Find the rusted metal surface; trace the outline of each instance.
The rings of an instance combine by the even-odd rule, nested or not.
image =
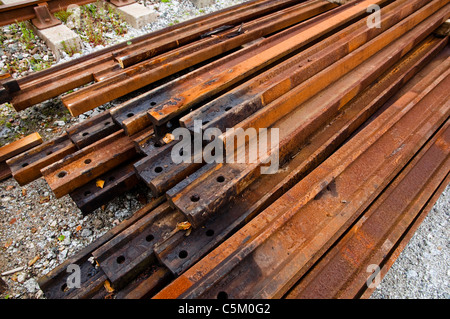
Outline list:
[[[417,38],[405,46],[406,43],[403,44],[403,50],[408,51],[420,41],[430,34],[444,21],[448,18],[450,10],[450,4],[446,1],[440,2],[432,2],[380,35],[349,54],[344,58],[305,81],[287,94],[268,106],[256,112],[235,127],[245,129],[249,127],[258,128],[271,127],[277,120],[293,111],[296,105],[305,101],[313,95],[318,93],[331,83],[337,80],[348,72],[348,70],[357,66],[370,56],[376,53],[388,43],[395,41],[402,35],[406,33],[406,39]],[[301,91],[301,96],[296,98],[296,103],[292,103],[292,96],[298,95]],[[413,26],[416,34],[410,31]],[[415,37],[421,33],[422,37]],[[401,50],[394,54],[401,54]],[[226,135],[224,139],[226,142]]]
[[[140,53],[132,53],[131,55],[123,57],[115,57],[119,64],[126,68],[132,66],[140,66],[139,72],[147,71],[149,67],[156,68],[155,62],[161,61],[167,64],[175,58],[184,55],[183,60],[191,59],[193,63],[195,57],[192,53],[200,54],[203,60],[208,59],[207,54],[212,49],[207,47],[214,45],[217,47],[221,42],[227,42],[226,46],[221,50],[224,52],[248,43],[254,40],[292,25],[336,6],[321,0],[315,1],[307,1],[285,9],[279,10],[256,19],[246,22],[236,23],[232,25],[227,25],[201,35],[200,40],[187,45],[178,50],[172,50],[171,53],[160,55],[159,58],[150,63],[131,63],[130,61]],[[105,79],[103,75],[98,80]],[[149,50],[152,55],[156,53]],[[219,49],[215,49],[216,55]]]
[[[53,164],[42,169],[41,172],[57,198],[59,198],[71,192],[102,174],[110,170],[126,161],[135,157],[136,151],[131,139],[121,130],[106,137],[93,144],[78,151]]]
[[[371,225],[387,225],[378,233],[392,239],[389,247],[375,245],[382,269],[392,260],[413,224],[441,187],[448,168],[448,155],[430,142],[430,138],[448,119],[450,112],[449,96],[450,64],[448,47],[435,58],[448,43],[448,38],[429,37],[450,13],[448,0],[382,1],[382,28],[369,29],[363,0],[330,11],[269,38],[246,44],[238,53],[254,52],[249,61],[230,58],[237,52],[206,62],[198,68],[188,68],[151,85],[150,91],[74,127],[61,140],[71,146],[73,154],[47,164],[41,168],[57,197],[69,193],[85,214],[141,182],[145,183],[157,200],[111,231],[70,260],[82,268],[82,289],[72,290],[63,285],[68,275],[62,265],[41,281],[44,292],[53,298],[145,298],[177,298],[244,297],[277,298],[299,291],[290,289],[312,274],[321,262],[326,262],[330,247],[338,247],[354,240],[339,242],[360,219],[360,230]],[[181,124],[193,130],[193,119],[208,121],[203,127],[271,127],[280,129],[279,159],[281,167],[275,175],[261,175],[264,157],[254,163],[236,164],[174,163],[171,154],[176,141],[165,135]],[[172,48],[160,46],[159,57],[145,56],[146,63],[210,43],[229,35],[235,40],[248,25],[256,25],[265,19],[253,16],[252,22],[236,25],[223,25],[188,40],[193,25],[186,24],[175,32],[184,43]],[[210,80],[231,66],[219,62],[230,61],[246,67],[259,55],[257,49],[267,53],[268,62],[260,70],[238,71],[246,77],[209,83],[203,92],[193,90],[196,78]],[[166,100],[191,91],[189,106],[166,114],[160,124],[147,111],[158,107],[155,96]],[[399,227],[389,228],[388,223],[371,223],[380,212],[391,217],[407,210]],[[121,71],[110,64],[89,75],[100,81]],[[346,296],[366,297],[369,292],[358,284],[350,284],[351,290]],[[266,51],[265,42],[271,45],[288,44],[283,53]],[[404,199],[398,185],[415,188]],[[62,170],[72,173],[66,181],[55,177]],[[180,223],[188,220],[192,224],[188,231],[181,230]],[[211,17],[198,20],[202,27],[213,21]],[[116,290],[112,294],[104,288],[106,282]],[[141,45],[143,54],[149,48],[142,41],[132,51]],[[287,39],[292,29],[298,31],[297,37]],[[292,7],[271,17],[294,12]],[[307,1],[305,5],[320,4],[324,1]],[[96,180],[106,181],[102,188],[97,186]],[[427,180],[426,186],[421,187],[419,180]],[[394,212],[382,207],[399,207]],[[39,153],[44,158],[45,147]]]
[[[162,204],[111,240],[92,252],[92,254],[103,270],[112,284],[116,288],[120,288],[131,279],[137,275],[154,260],[153,246],[157,243],[177,230],[177,223],[184,221],[183,216],[171,208],[166,202]]]
[[[377,80],[375,84],[366,90],[344,107],[343,113],[336,117],[325,129],[314,134],[307,145],[276,174],[272,175],[262,175],[234,200],[227,203],[216,216],[212,216],[202,228],[193,229],[188,238],[174,237],[155,247],[158,259],[175,274],[179,275],[195,263],[204,255],[230,235],[232,231],[236,230],[278,198],[332,153],[352,132],[369,118],[378,109],[405,83],[436,55],[445,46],[446,41],[435,40],[432,44],[425,43],[403,59]],[[180,191],[177,187],[183,188],[182,182],[173,189],[167,192],[167,196],[172,196]],[[199,171],[193,177],[189,177],[184,183],[187,185],[204,172]],[[188,255],[184,258],[178,257],[181,251],[185,251]]]
[[[124,6],[134,3],[136,3],[136,1],[134,0],[110,0],[108,1],[118,7]]]
[[[12,176],[11,170],[10,169],[8,165],[4,162],[0,162],[0,181],[1,181],[8,178]]]
[[[91,181],[83,185],[70,193],[70,196],[82,213],[87,214],[92,212],[96,209],[109,202],[115,198],[134,188],[139,182],[138,177],[137,177],[132,163],[127,163],[113,169]],[[103,181],[104,183],[101,188],[97,184],[97,180]]]
[[[101,50],[82,57],[27,76],[17,80],[21,89],[16,92],[8,92],[2,89],[3,102],[11,102],[17,111],[22,110],[35,104],[57,96],[70,90],[94,81],[94,74],[106,69],[111,69],[118,65],[113,58],[123,53],[132,52],[142,47],[154,44],[165,39],[167,33],[173,33],[178,35],[179,43],[174,42],[175,46],[185,44],[198,38],[185,37],[184,43],[181,38],[193,28],[194,24],[205,25],[212,21],[216,21],[221,17],[224,24],[228,23],[226,19],[231,17],[236,10],[258,12],[258,6],[261,11],[260,15],[296,4],[295,0],[286,0],[274,2],[267,0],[257,0],[234,6],[162,29]],[[158,53],[167,52],[171,47],[159,48]],[[8,14],[9,6],[4,6],[4,14]],[[33,8],[26,4],[28,10]],[[52,7],[52,2],[47,3]],[[92,0],[86,0],[88,4]],[[35,3],[43,2],[39,0]]]
[[[73,4],[80,5],[84,5],[90,3],[95,2],[95,0],[35,0],[27,1],[23,1],[11,4],[6,4],[0,5],[0,26],[7,25],[26,20],[30,20],[38,18],[35,9],[37,7],[47,6],[49,12],[52,13],[67,9],[68,6]]]
[[[0,148],[0,181],[12,176],[11,168],[7,165],[6,161],[23,152],[32,148],[37,145],[41,144],[43,142],[41,136],[36,132],[22,138],[16,141],[10,143]]]
[[[20,185],[24,185],[42,176],[40,170],[62,159],[66,156],[73,153],[78,150],[96,142],[102,138],[106,137],[120,129],[110,116],[109,112],[103,112],[103,113],[89,119],[68,129],[66,133],[56,138],[30,150],[10,160],[6,163],[10,166],[14,177]]]
[[[197,163],[194,160],[193,148],[191,151],[191,163],[175,163],[172,158],[172,149],[175,143],[171,143],[165,147],[160,147],[157,156],[148,156],[134,165],[136,172],[139,177],[152,191],[155,196],[159,196],[163,194],[171,188],[183,180],[187,176],[192,174],[204,164],[203,162]]]
[[[420,225],[431,210],[438,199],[442,194],[447,186],[449,185],[450,179],[450,174],[446,176],[446,177],[430,199],[420,212],[408,229],[402,236],[396,246],[389,254],[381,266],[380,273],[380,278],[384,278],[384,277],[388,271],[392,266],[406,246]],[[374,291],[375,287],[366,287],[359,293],[359,298],[364,299],[369,298]]]
[[[120,130],[120,126],[117,125],[113,120],[109,112],[105,111],[81,123],[70,128],[66,131],[69,136],[72,142],[80,149],[81,149],[91,144]]]
[[[450,170],[450,136],[449,121],[437,134],[412,161],[372,205],[359,221],[355,224],[331,251],[327,253],[287,296],[289,298],[357,298],[367,283],[368,274],[366,270],[369,265],[380,265],[421,209]]]
[[[40,30],[49,28],[58,25],[62,24],[62,22],[51,14],[47,3],[40,3],[40,4],[32,8],[34,10],[36,17],[37,18],[31,19],[32,24],[38,29]]]
[[[362,96],[351,103],[355,109],[353,112],[344,113],[344,121],[350,121],[344,128],[340,127],[343,134],[348,129],[347,136],[351,131],[350,127],[355,128],[369,116],[374,111],[362,110],[361,107],[365,101],[369,102],[385,99],[397,89],[399,84],[405,81],[426,62],[433,51],[433,47],[436,49],[442,46],[443,40],[439,45],[439,40],[432,44],[424,44],[414,52],[404,58],[403,63],[394,66],[391,71],[386,74],[372,87],[365,92]],[[193,264],[196,259],[191,259],[193,255],[201,256],[202,250],[196,253],[191,249],[198,249],[203,246],[214,247],[203,240],[195,239],[199,234],[213,242],[221,242],[221,231],[217,228],[210,228],[209,226],[204,229],[194,229],[189,237],[180,236],[186,240],[185,245],[176,246],[172,247],[174,253],[178,255],[180,251],[185,249],[188,253],[188,258],[178,259],[184,262],[190,259]],[[139,285],[125,288],[117,294],[117,298],[126,298],[126,296],[134,296],[134,298],[151,295],[157,287],[165,284],[170,276],[166,271],[160,269],[155,276],[151,276],[147,279],[142,281]],[[269,195],[265,192],[270,188],[263,188],[273,180],[273,177],[268,178],[264,179],[259,185],[261,186],[248,190],[249,198],[244,195],[243,200],[238,202],[238,205],[245,205],[250,202],[250,198],[256,198],[257,203],[260,197],[269,196],[278,197],[276,192]],[[332,132],[328,132],[328,134],[322,134],[322,137],[312,141],[310,145],[322,145]],[[303,159],[305,157],[300,154],[294,158],[294,161]],[[351,122],[355,114],[360,114],[356,122]],[[234,204],[231,204],[230,209],[227,209],[226,212],[233,212]],[[172,267],[180,267],[175,265],[181,262],[174,260]],[[226,223],[217,223],[214,225],[223,227]],[[294,171],[289,171],[286,175],[293,175]],[[158,256],[163,262],[166,258]],[[277,181],[273,184],[284,184]],[[281,175],[278,174],[273,176],[277,178]],[[261,198],[259,205],[264,202]],[[381,97],[375,98],[378,93]],[[345,133],[340,139],[345,138]],[[327,149],[330,146],[322,146]],[[291,165],[295,166],[297,165],[291,162]],[[253,205],[257,207],[258,203]],[[400,72],[402,75],[398,76]],[[342,121],[338,119],[337,122]],[[213,234],[210,233],[212,229]],[[167,266],[168,261],[165,262]],[[309,145],[305,148],[308,149]],[[292,180],[292,176],[289,178]],[[180,235],[178,232],[176,235]],[[158,248],[155,250],[158,252]],[[95,285],[89,285],[95,287]]]
[[[381,33],[419,9],[429,1],[396,1],[381,9],[381,28],[367,28],[367,22],[363,19],[347,27],[343,30],[323,40],[301,53],[260,75],[255,77],[229,92],[191,112],[180,119],[180,124],[193,132],[194,120],[202,120],[204,129],[215,127],[224,130],[233,126],[264,106],[273,101],[310,77],[322,70]]]
[[[206,38],[183,47],[158,56],[153,59],[137,64],[85,88],[81,89],[62,98],[64,104],[74,116],[78,115],[112,100],[197,64],[236,48],[244,44],[287,27],[337,6],[323,0],[313,0],[263,17],[259,20],[243,24],[244,31],[236,34],[241,27],[236,27],[225,33],[211,38]],[[119,59],[120,64],[124,62]],[[169,37],[165,40],[170,41]]]
[[[16,141],[10,143],[0,148],[0,161],[2,162],[19,154],[29,149],[42,143],[43,142],[41,136],[37,132],[26,136]]]
[[[188,238],[182,233],[177,233],[155,247],[155,251],[159,260],[175,274],[179,274],[192,265],[204,254],[218,244],[234,230],[243,225],[245,221],[262,209],[288,188],[316,163],[320,161],[320,156],[325,157],[361,123],[381,104],[380,100],[384,101],[403,83],[408,79],[441,48],[447,42],[436,40],[430,43],[426,42],[405,58],[403,62],[396,65],[373,86],[352,103],[344,116],[337,118],[325,132],[312,139],[310,144],[290,162],[286,169],[276,175],[263,177],[249,187],[237,201],[232,201],[222,209],[222,213],[208,221],[204,228],[193,229]],[[117,298],[124,298],[128,293],[132,296],[146,296],[154,290],[155,285],[163,285],[167,280],[167,272],[161,271],[165,275],[148,278],[150,284],[149,288],[143,283],[132,290],[118,294]],[[196,179],[199,174],[195,173],[187,179]],[[181,184],[189,184],[184,181],[176,186],[182,188]],[[369,103],[367,108],[361,107]],[[314,154],[307,160],[309,154]],[[316,150],[319,145],[321,150]],[[334,137],[327,141],[330,136]]]
[[[345,5],[329,11],[317,17],[274,36],[261,41],[253,46],[249,46],[230,56],[211,64],[206,68],[202,69],[202,76],[196,76],[191,82],[184,78],[183,89],[172,93],[161,100],[156,100],[156,105],[150,108],[148,114],[154,125],[161,125],[177,115],[184,112],[195,104],[210,96],[210,97],[222,90],[255,73],[265,67],[320,37],[338,31],[339,27],[355,18],[363,16],[368,4],[364,1],[354,5]]]
[[[386,257],[423,207],[450,170],[450,122],[447,121],[437,134],[413,159],[363,215],[360,219],[347,233],[312,269],[288,294],[286,298],[318,298],[322,299],[339,298],[355,298],[360,295],[360,291],[365,289],[369,275],[372,275],[366,271],[369,265],[381,265]]]
[[[420,84],[401,98],[343,146],[316,169],[224,243],[179,277],[155,297],[160,298],[193,298],[227,296],[231,298],[247,297],[274,298],[283,296],[288,290],[326,251],[372,202],[447,118],[450,113],[450,105],[448,101],[449,63],[447,59],[441,69],[436,70],[423,81],[429,84],[424,91]]]
[[[158,267],[149,277],[142,280],[118,292],[115,299],[140,299],[149,298],[162,288],[170,280],[171,276],[169,271],[163,267]]]
[[[291,0],[274,1],[261,0],[257,1],[252,1],[224,9],[214,14],[210,14],[190,21],[175,29],[171,32],[164,33],[161,37],[156,39],[152,42],[148,41],[139,46],[141,48],[127,50],[118,54],[116,59],[123,67],[127,67],[136,63],[154,56],[160,52],[162,47],[166,50],[175,48],[185,44],[191,41],[211,35],[216,35],[221,32],[243,23],[283,9],[293,5],[297,5],[299,1]]]
[[[328,87],[316,98],[304,103],[304,91],[296,88],[261,110],[259,117],[250,117],[258,120],[263,117],[269,120],[278,117],[271,112],[278,106],[288,106],[291,111],[288,116],[277,122],[263,127],[278,127],[280,132],[279,155],[279,163],[284,163],[285,159],[295,154],[300,147],[307,141],[308,136],[321,127],[329,119],[334,117],[342,106],[354,97],[397,61],[413,47],[431,32],[428,21],[425,22],[388,45],[385,49],[378,52],[371,51],[374,56],[370,59],[370,53],[364,50],[368,47],[363,46],[347,59],[342,59],[330,67],[338,71],[341,77],[333,85]],[[264,161],[258,161],[254,163],[238,164],[220,164],[202,177],[196,180],[188,187],[170,199],[175,207],[185,214],[189,221],[196,227],[200,225],[224,203],[235,196],[258,176]],[[368,60],[353,70],[349,74],[342,76],[341,70],[351,70],[345,66],[349,62],[353,66],[353,58],[362,63],[356,56],[365,54]],[[314,86],[322,86],[325,74],[330,78],[334,76],[326,69],[319,73],[320,77],[315,76],[306,82]],[[220,183],[214,182],[219,176],[223,177],[225,182]],[[435,24],[435,18],[431,17],[431,24]],[[439,15],[436,19],[443,19]],[[373,68],[374,64],[378,68]],[[236,126],[241,126],[241,122]]]
[[[199,104],[232,87],[252,75],[296,50],[320,37],[337,30],[345,23],[356,17],[364,15],[365,11],[360,8],[349,5],[336,8],[273,36],[224,57],[155,89],[143,94],[141,98],[130,105],[124,105],[121,113],[128,116],[117,120],[130,135],[152,123],[158,126],[163,126],[170,121],[171,125],[175,125],[172,120],[182,115]],[[330,16],[337,16],[342,19],[334,23],[325,23]],[[324,28],[316,28],[320,25]],[[297,38],[292,37],[297,34]]]
[[[163,198],[158,198],[148,204],[133,214],[130,218],[126,219],[77,253],[69,258],[64,262],[49,273],[39,278],[38,282],[47,299],[78,298],[89,298],[102,287],[107,278],[101,270],[95,264],[90,261],[92,252],[116,236],[143,217],[156,207],[162,202]],[[67,279],[71,273],[66,271],[71,264],[79,265],[81,272],[81,284],[80,288],[67,288]]]

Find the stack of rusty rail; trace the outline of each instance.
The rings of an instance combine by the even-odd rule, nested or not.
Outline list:
[[[57,197],[69,194],[86,212],[141,181],[151,189],[153,201],[39,280],[47,298],[241,298],[368,297],[372,289],[368,282],[367,265],[376,265],[385,273],[414,232],[448,182],[450,141],[449,117],[450,51],[447,36],[436,36],[435,32],[450,16],[450,0],[350,1],[339,6],[322,0],[300,2],[290,1],[254,1],[233,9],[254,12],[243,21],[233,13],[234,21],[225,23],[220,13],[211,20],[220,24],[205,32],[199,21],[184,25],[170,33],[152,35],[159,40],[124,54],[116,54],[92,73],[92,68],[86,73],[97,82],[61,98],[72,114],[77,114],[149,85],[149,90],[73,128],[54,141],[48,142],[7,162],[18,183],[26,183],[43,175]],[[193,135],[199,131],[205,132],[208,128],[279,129],[279,145],[252,163],[207,163],[203,161],[175,164],[171,155],[178,142],[166,137],[178,126],[188,128]],[[72,263],[81,267],[81,287],[71,288],[67,268]],[[381,7],[379,28],[369,24],[367,8],[374,4]],[[261,170],[275,153],[282,168],[274,174],[261,174]],[[17,102],[31,104],[51,93],[38,92],[30,88],[30,102],[16,90]],[[286,7],[255,15],[253,5],[275,7],[283,3]],[[225,133],[220,136],[225,145],[232,145],[232,136]],[[103,189],[94,186],[97,178],[107,181]],[[179,226],[187,221],[191,227],[186,231]]]

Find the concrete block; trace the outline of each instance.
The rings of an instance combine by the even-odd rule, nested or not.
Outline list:
[[[194,5],[194,6],[198,8],[202,8],[214,4],[215,1],[213,0],[190,0]]]
[[[111,6],[120,14],[123,19],[133,27],[137,29],[141,28],[147,24],[156,21],[158,16],[157,12],[143,5],[136,3],[120,7],[115,6],[110,3],[106,3]]]
[[[60,59],[62,51],[80,52],[82,48],[82,42],[79,36],[75,32],[64,25],[59,25],[41,30],[35,28],[35,32],[41,39],[45,41],[48,47],[52,50],[55,55],[57,59]]]

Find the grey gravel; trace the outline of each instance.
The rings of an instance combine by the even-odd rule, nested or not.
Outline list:
[[[15,272],[1,277],[10,287],[5,293],[0,294],[0,298],[44,298],[43,293],[37,285],[36,280],[50,271],[139,209],[143,204],[136,199],[138,194],[144,194],[148,200],[152,196],[147,188],[139,188],[118,197],[104,207],[84,217],[68,195],[57,200],[43,178],[22,187],[12,178],[0,183],[0,274],[18,268]],[[449,260],[449,230],[448,225],[450,201],[450,187],[447,188],[403,252],[373,294],[372,298],[450,298],[449,279],[450,275]],[[121,100],[110,102],[77,117],[71,118],[57,97],[23,111],[19,114],[6,104],[0,105],[0,118],[7,120],[12,125],[0,127],[0,145],[22,133],[24,128],[39,132],[45,141],[61,134],[64,130],[97,114],[121,102]],[[156,10],[159,14],[157,21],[146,26],[139,30],[128,27],[128,32],[123,36],[106,35],[109,39],[108,45],[124,41],[200,15],[210,13],[229,6],[245,2],[241,0],[216,0],[216,4],[199,10],[188,0],[172,0],[166,3],[157,1],[139,0],[139,2]],[[0,48],[0,67],[4,67],[10,58],[14,57],[21,61],[31,57],[36,59],[55,62],[52,54],[39,39],[35,40],[37,49],[21,51],[22,47],[16,44],[10,36]],[[64,55],[58,64],[103,48],[101,45],[94,47],[84,42],[83,51],[72,56]],[[23,76],[34,70],[30,69],[20,74],[13,74],[14,78]]]

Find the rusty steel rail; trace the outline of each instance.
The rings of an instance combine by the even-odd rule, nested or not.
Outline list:
[[[83,185],[115,167],[136,156],[136,151],[130,137],[126,136],[122,130],[120,130],[72,154],[53,164],[41,169],[41,173],[51,188],[57,199],[73,191],[77,188]]]
[[[443,20],[442,15],[449,15],[448,11],[437,13],[398,39],[398,33],[387,31],[329,67],[261,110],[259,117],[253,116],[249,119],[258,119],[265,118],[269,120],[281,117],[280,113],[276,113],[275,107],[290,107],[289,115],[278,122],[258,127],[278,127],[280,132],[279,160],[282,164],[285,159],[295,154],[300,147],[307,141],[307,137],[315,130],[319,129],[328,118],[333,118],[341,106],[354,97],[420,41],[424,39]],[[203,176],[170,199],[175,207],[185,214],[194,227],[198,227],[224,203],[235,196],[250,182],[257,177],[264,162],[262,159],[254,163],[238,164],[218,164]],[[327,87],[325,91],[321,92],[321,98],[309,101],[303,105],[310,91],[306,91],[306,87],[315,89],[323,87],[336,76],[338,78],[333,87]],[[387,46],[383,51],[377,44],[387,39],[391,39],[386,41]],[[355,61],[362,64],[350,73],[343,77],[354,66]],[[214,182],[221,175],[225,182],[221,183]],[[357,56],[364,56],[367,60],[365,64],[363,59]],[[240,127],[247,119],[235,126]],[[405,27],[403,33],[410,29]]]
[[[372,274],[367,272],[368,265],[382,265],[387,257],[426,203],[448,174],[450,170],[450,124],[448,120],[444,125],[383,192],[358,221],[334,247],[305,275],[285,297],[290,298],[308,298],[332,299],[341,298],[358,298],[367,288],[368,277]]]
[[[345,74],[348,70],[356,67],[369,56],[374,54],[387,43],[389,43],[414,27],[418,32],[428,35],[444,22],[450,15],[450,4],[446,1],[436,2],[432,1],[427,5],[389,29],[346,56],[340,62],[348,62],[343,69],[339,63],[334,64],[302,83],[287,95],[283,96],[278,103],[273,103],[258,111],[239,123],[235,128],[240,128],[245,129],[249,127],[257,128],[269,127],[279,119],[293,111],[295,104],[293,106],[289,101],[289,95],[294,95],[302,92],[301,97],[295,102],[300,103],[308,100],[312,96],[325,88],[330,83],[337,80]],[[413,41],[405,47],[406,51],[418,43]],[[223,139],[226,143],[226,134]],[[419,41],[425,37],[421,37]]]
[[[120,129],[113,121],[110,114],[106,111],[72,127],[63,134],[32,149],[8,160],[7,163],[10,166],[13,176],[20,185],[24,185],[42,176],[40,170],[62,159],[66,156],[75,152],[95,142],[112,134]]]
[[[381,28],[368,29],[366,21],[362,20],[351,25],[336,34],[332,35],[310,48],[277,66],[277,69],[271,69],[255,77],[227,93],[189,113],[180,119],[180,124],[193,132],[194,120],[201,120],[203,124],[203,129],[214,127],[223,130],[233,126],[246,118],[307,79],[310,75],[319,72],[357,48],[398,22],[425,5],[429,1],[396,1],[381,10]]]
[[[189,98],[183,101],[178,101],[180,106],[194,106],[211,95],[208,90],[204,92],[200,91],[189,93],[192,89],[191,83],[199,83],[208,82],[211,78],[211,74],[214,70],[213,65],[190,74],[178,80],[172,82],[158,89],[153,90],[121,106],[112,111],[114,118],[127,132],[132,133],[152,123],[145,113],[149,104],[156,106],[168,100],[172,96],[177,96],[181,93]],[[312,54],[326,48],[346,35],[354,31],[358,28],[366,25],[365,21],[361,21],[334,35],[329,37],[315,45],[311,48],[306,50],[298,56],[291,59],[285,63],[280,64],[251,81],[245,83],[245,85],[257,87],[255,90],[263,87],[265,79],[271,79],[274,77],[283,79],[283,70],[287,73],[294,68],[295,64],[303,59],[307,59]],[[229,111],[237,103],[246,101],[244,108],[248,115],[260,101],[257,97],[247,95],[243,96],[236,94],[234,90],[223,95],[215,101],[218,109],[219,108],[224,112],[228,112],[233,119],[239,120],[235,110]],[[279,86],[271,88],[265,95],[267,103],[270,95],[274,96],[276,91],[279,95],[283,93]],[[206,111],[200,115],[206,126],[206,121],[211,121]],[[208,85],[209,89],[213,89],[221,83],[217,81]],[[219,71],[223,69],[223,64],[224,60],[220,63],[216,63]],[[391,8],[396,8],[402,1],[392,3]],[[236,54],[236,58],[240,62],[241,54]],[[289,85],[284,85],[283,88],[289,89]],[[218,114],[217,109],[210,113]],[[227,122],[231,128],[234,123]],[[199,108],[206,109],[206,105]],[[191,114],[195,114],[195,110],[187,115]],[[179,121],[183,124],[183,118]],[[224,128],[218,125],[214,127]],[[322,63],[326,66],[321,58]]]
[[[156,57],[152,59],[132,66],[111,76],[104,78],[99,82],[72,93],[62,98],[63,103],[74,116],[81,114],[105,103],[195,65],[234,49],[244,44],[286,28],[337,6],[323,0],[311,0],[249,22],[216,36],[203,39],[192,44]]]
[[[156,199],[68,261],[80,265],[82,272],[82,288],[70,289],[64,284],[68,274],[62,265],[38,282],[48,298],[108,298],[177,297],[284,297],[312,267],[325,260],[330,247],[345,235],[361,215],[380,205],[374,199],[387,197],[392,187],[407,171],[428,172],[427,194],[408,198],[415,211],[422,211],[444,179],[448,154],[438,152],[433,161],[421,160],[432,155],[424,149],[438,151],[428,142],[450,115],[447,91],[450,69],[447,48],[435,58],[448,44],[448,37],[440,38],[431,35],[450,14],[449,0],[382,1],[382,28],[369,29],[365,20],[368,1],[357,1],[329,10],[290,28],[304,13],[315,15],[327,8],[323,0],[313,0],[297,5],[287,0],[271,3],[260,0],[236,9],[240,12],[233,17],[233,10],[179,27],[170,39],[160,32],[133,47],[98,55],[81,66],[79,83],[89,78],[105,82],[128,69],[144,65],[155,66],[159,58],[174,63],[180,53],[192,54],[213,44],[222,51],[224,43],[246,44],[236,52],[206,60],[192,69],[185,65],[172,75],[153,83],[151,91],[75,126],[58,138],[9,160],[18,179],[25,183],[43,175],[57,198],[69,194],[85,215],[141,182],[148,186]],[[181,124],[191,129],[194,118],[209,121],[202,127],[275,127],[280,129],[280,170],[274,175],[259,175],[264,158],[253,164],[173,164],[170,154],[176,141],[167,142],[164,135]],[[280,33],[259,40],[256,33],[242,36],[242,30],[260,30],[267,32],[274,25]],[[394,232],[384,228],[384,233],[397,237],[389,251],[392,256],[408,229]],[[165,103],[180,94],[189,99],[161,110],[154,97]],[[193,226],[186,232],[177,226],[187,218]],[[232,18],[249,20],[228,27],[224,21]],[[215,24],[219,27],[200,34],[195,31]],[[150,113],[157,109],[163,114],[159,122]],[[117,61],[132,61],[123,71]],[[103,289],[105,282],[114,287],[114,294]],[[200,91],[194,83],[211,81]],[[14,92],[14,83],[7,79],[4,85]],[[234,79],[222,73],[232,68]],[[102,189],[96,186],[97,179],[105,181]],[[263,60],[251,65],[260,52]],[[210,82],[223,74],[223,81]],[[40,80],[36,75],[30,88]],[[61,68],[60,78],[69,69]],[[257,42],[247,44],[254,35]],[[244,69],[233,73],[241,65]],[[360,290],[358,296],[368,293]]]
[[[409,242],[416,231],[435,204],[446,188],[449,184],[450,180],[450,173],[441,184],[427,203],[423,208],[404,234],[396,245],[391,251],[381,266],[380,273],[380,278],[383,278]],[[365,299],[369,298],[372,294],[376,287],[364,287],[360,293],[358,298]]]
[[[202,298],[227,296],[231,298],[246,297],[273,298],[282,297],[362,213],[435,132],[448,118],[450,111],[448,87],[450,79],[450,59],[446,59],[443,66],[432,73],[380,115],[301,181],[268,208],[253,219],[233,236],[180,276],[159,293],[155,298]]]
[[[0,148],[0,181],[10,177],[12,174],[10,167],[7,165],[6,161],[40,144],[43,142],[41,136],[37,132],[26,136],[16,141],[10,143]]]
[[[225,207],[222,214],[216,219],[211,220],[203,229],[194,229],[188,238],[182,233],[177,233],[168,240],[161,243],[155,249],[158,259],[168,267],[170,271],[160,268],[141,282],[132,283],[117,293],[117,298],[141,297],[150,295],[158,289],[165,285],[171,277],[170,272],[178,274],[193,264],[203,255],[217,245],[235,229],[239,228],[246,220],[265,207],[296,181],[322,157],[325,157],[357,127],[367,119],[401,84],[405,82],[445,44],[445,40],[437,40],[430,43],[426,42],[383,76],[373,87],[362,94],[360,98],[353,102],[343,117],[334,122],[326,133],[318,133],[317,137],[311,139],[311,143],[288,165],[288,169],[279,174],[263,177],[245,192],[237,206]],[[131,277],[123,269],[137,264],[134,260],[141,260],[140,268],[152,261],[152,253],[147,249],[138,254],[123,248],[117,253],[113,245],[109,245],[110,250],[114,257],[109,257],[110,262],[105,265],[101,263],[102,267],[111,268],[108,272],[119,273]],[[149,234],[150,229],[134,227],[142,234],[133,238],[131,230],[128,234],[134,248],[139,242],[139,236],[143,239],[145,234]],[[93,293],[90,289],[97,289],[99,285],[94,285],[89,281],[83,283],[82,291],[87,297]],[[179,254],[184,251],[188,258],[180,258]],[[114,263],[120,257],[122,263]],[[234,222],[229,226],[230,217]],[[51,292],[56,289],[48,288]],[[154,263],[151,268],[157,267]],[[152,241],[157,241],[154,236]],[[107,277],[101,277],[104,281]],[[308,156],[313,157],[307,160]],[[126,240],[126,235],[122,240]],[[338,135],[333,136],[334,132]]]
[[[100,247],[107,242],[135,223],[151,211],[156,207],[161,204],[164,198],[157,198],[133,214],[130,218],[123,221],[117,226],[113,228],[73,256],[69,257],[65,262],[58,266],[51,272],[43,276],[38,280],[40,287],[46,291],[46,297],[57,299],[64,298],[88,298],[95,294],[99,289],[103,288],[104,283],[107,278],[101,269],[97,268],[95,263],[90,261],[92,251]],[[68,274],[66,270],[69,264],[75,264],[80,266],[81,272],[81,285],[80,289],[67,287],[67,280]]]
[[[199,69],[144,94],[123,105],[118,106],[111,112],[114,118],[124,129],[129,135],[152,124],[151,117],[148,116],[147,112],[167,113],[162,120],[154,121],[155,128],[163,130],[169,120],[173,126],[177,124],[177,116],[181,116],[185,112],[217,94],[222,93],[231,86],[254,74],[258,70],[249,66],[248,61],[258,64],[259,69],[274,61],[266,59],[259,61],[254,55],[259,52],[265,52],[276,55],[280,58],[288,53],[287,48],[293,50],[292,43],[278,52],[273,48],[278,44],[289,42],[293,34],[300,33],[306,37],[303,42],[296,43],[298,48],[331,31],[338,29],[340,25],[356,17],[351,13],[355,11],[364,16],[364,11],[354,9],[350,13],[345,10],[354,7],[350,4],[332,10],[312,19],[236,52],[223,58],[213,62]],[[342,14],[342,20],[329,24],[325,30],[316,30],[313,26],[327,20],[327,17]],[[308,35],[308,29],[313,33]]]
[[[169,121],[176,122],[178,117],[183,115],[193,108],[198,107],[200,103],[221,93],[251,76],[255,75],[260,70],[264,72],[264,68],[280,62],[289,54],[293,54],[315,40],[340,30],[345,24],[366,14],[362,7],[368,3],[360,2],[356,5],[348,4],[331,10],[323,14],[243,49],[233,54],[216,61],[175,81],[169,83],[164,87],[149,92],[144,96],[146,103],[142,103],[133,109],[134,116],[128,119],[122,119],[122,125],[128,130],[134,129],[137,122],[138,128],[153,123],[155,128],[161,128]],[[147,108],[150,101],[150,109]]]
[[[17,111],[22,110],[35,104],[57,96],[73,89],[94,81],[94,74],[110,69],[121,70],[119,65],[113,57],[152,45],[154,54],[160,54],[194,41],[198,40],[203,33],[208,32],[228,24],[232,21],[236,23],[241,23],[287,7],[296,4],[296,0],[283,0],[274,2],[267,0],[255,0],[234,6],[162,29],[113,46],[54,67],[38,72],[17,80],[11,80],[11,84],[6,83],[0,92],[3,97],[2,102],[9,101]],[[167,33],[177,34],[176,40],[167,42]],[[240,20],[233,18],[235,13],[239,13]]]

